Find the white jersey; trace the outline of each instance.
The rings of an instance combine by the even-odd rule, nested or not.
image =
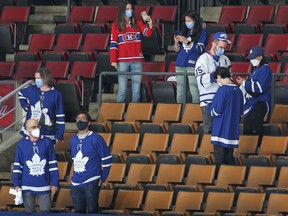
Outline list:
[[[213,74],[219,66],[220,67],[225,67],[229,68],[231,65],[231,63],[228,57],[224,55],[221,55],[217,62],[213,57],[213,56],[208,53],[203,53],[198,59],[195,66],[196,70],[195,69],[195,74],[198,86],[200,97],[200,106],[202,107],[207,105],[205,104],[212,102],[212,100],[215,94],[219,87],[219,86],[213,76]]]

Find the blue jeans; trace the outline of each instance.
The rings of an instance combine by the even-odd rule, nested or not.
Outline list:
[[[51,208],[51,202],[50,193],[41,194],[37,194],[29,192],[23,192],[23,200],[26,213],[27,212],[36,212],[35,205],[36,207],[36,196],[37,196],[40,209],[43,212],[49,212]]]
[[[86,207],[88,211],[88,213],[98,213],[99,211],[98,201],[100,189],[99,182],[99,180],[89,183],[82,187],[78,187],[72,186],[70,192],[71,197],[73,201],[73,205],[75,210],[75,213],[86,213]]]
[[[131,73],[136,72],[142,72],[142,62],[119,62],[117,71],[119,72],[118,78],[118,82],[119,86],[118,93],[117,102],[125,102],[127,89],[127,85],[128,75],[120,75],[122,71],[123,72],[129,72],[129,68],[131,72]],[[140,102],[140,89],[142,77],[141,75],[133,75],[131,76],[132,84],[132,102]]]

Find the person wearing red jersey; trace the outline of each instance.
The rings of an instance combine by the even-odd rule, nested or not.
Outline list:
[[[111,32],[110,53],[110,61],[112,66],[116,68],[119,73],[118,78],[119,89],[118,92],[117,102],[124,102],[126,97],[128,75],[119,75],[123,72],[131,71],[131,73],[136,72],[142,72],[142,62],[144,59],[142,51],[141,38],[141,34],[145,36],[150,37],[153,32],[153,27],[152,20],[149,15],[145,19],[146,24],[142,21],[136,21],[134,5],[130,2],[126,0],[126,6],[120,7],[118,15],[118,20],[113,23]],[[140,88],[142,76],[140,75],[131,75],[132,83],[132,102],[140,102]]]

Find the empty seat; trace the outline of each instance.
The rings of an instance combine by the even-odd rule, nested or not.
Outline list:
[[[194,186],[202,184],[208,184],[213,183],[214,179],[215,171],[215,165],[195,165],[195,164],[189,166],[189,171],[187,174],[187,176],[185,184],[186,185]]]
[[[166,151],[168,144],[169,135],[167,134],[153,134],[145,133],[144,136],[141,146],[140,154],[151,154],[159,151],[161,152]]]
[[[288,200],[288,194],[271,194],[269,199],[267,209],[266,214],[277,214],[281,212],[287,212],[288,210],[287,204]]]
[[[54,50],[52,51],[47,51],[42,54],[42,61],[58,61],[67,60],[67,52],[72,51],[79,50],[82,42],[82,34],[59,34],[57,40],[56,46]]]
[[[286,34],[269,34],[267,37],[265,44],[264,43],[265,56],[269,57],[271,60],[275,61],[279,61],[280,56],[280,52],[284,50],[288,50],[288,35]]]
[[[1,70],[0,80],[3,79],[13,79],[14,73],[14,69],[15,63],[13,62],[0,62],[0,72]]]
[[[111,154],[116,154],[121,156],[123,153],[125,156],[125,150],[130,151],[136,151],[139,144],[139,140],[140,136],[139,134],[130,134],[120,133],[116,133],[113,142],[112,147]]]
[[[102,211],[103,213],[116,214],[122,213],[123,214],[127,214],[129,208],[131,209],[135,209],[140,208],[140,207],[142,203],[143,191],[139,190],[122,190],[120,189],[117,194],[116,200],[114,205],[113,210],[106,210]]]
[[[199,135],[197,134],[174,134],[171,144],[171,145],[169,153],[172,154],[186,154],[184,155],[194,152],[196,152],[197,147],[199,138]]]
[[[111,125],[111,121],[120,120],[122,121],[125,108],[125,103],[101,103],[100,111],[99,111],[96,122],[93,122],[91,126],[90,125],[90,129],[96,132],[107,132],[107,129],[109,132]]]
[[[155,176],[156,165],[154,164],[131,164],[127,178],[125,184],[127,185],[131,185],[135,186],[139,183],[144,182],[151,182],[153,179],[154,174]]]
[[[73,83],[63,82],[59,82],[56,84],[56,88],[61,92],[63,98],[63,102],[65,110],[65,121],[75,122],[75,113],[84,110],[84,109],[81,103],[81,97],[76,85]]]
[[[69,61],[95,61],[97,52],[103,51],[107,51],[108,47],[109,39],[110,34],[86,34],[81,51],[79,52],[73,52],[68,55]]]
[[[50,61],[52,62],[45,62],[45,67],[47,67],[50,71],[53,78],[57,80],[60,79],[66,79],[68,75],[69,67],[69,63],[68,61],[56,62]]]
[[[106,182],[117,182],[122,181],[125,175],[126,164],[112,163],[111,166],[109,174],[106,180]]]
[[[70,195],[70,187],[69,189],[65,188],[60,188],[58,192],[54,207],[54,208],[51,209],[52,211],[69,212],[73,205],[72,199]]]
[[[25,52],[20,52],[16,53],[15,58],[15,60],[16,62],[21,61],[29,61],[40,60],[42,52],[46,50],[52,50],[54,44],[55,36],[54,34],[32,34],[31,38],[29,42],[28,50]]]
[[[15,75],[15,80],[23,81],[24,80],[30,79],[34,79],[36,70],[41,67],[41,62],[36,61],[34,62],[19,62],[16,64]]]
[[[162,133],[167,131],[167,126],[164,125],[166,124],[175,121],[179,121],[181,108],[181,104],[166,104],[158,103],[156,109],[153,121],[153,123],[143,123],[140,128],[141,137],[144,133],[149,132],[156,133],[154,132]],[[143,126],[145,126],[146,124],[145,131]]]
[[[143,72],[165,72],[166,62],[143,62]],[[150,75],[147,76],[143,75],[142,79],[143,81],[156,80],[163,80],[164,75],[158,75],[154,76]]]
[[[231,72],[234,73],[240,73],[247,74],[247,75],[251,72],[252,68],[252,66],[250,62],[233,62],[233,64],[231,64]],[[240,77],[248,77],[243,75]],[[238,76],[234,77],[234,80],[236,77]]]
[[[126,114],[125,121],[123,122],[115,122],[112,127],[112,131],[117,133],[116,126],[119,131],[124,130],[129,130],[131,127],[134,132],[138,132],[139,122],[146,121],[150,121],[152,113],[153,104],[151,103],[129,103],[128,108]]]

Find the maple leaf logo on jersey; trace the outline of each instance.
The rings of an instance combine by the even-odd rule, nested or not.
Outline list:
[[[42,111],[41,110],[41,105],[39,100],[35,105],[36,106],[32,106],[31,104],[31,118],[36,120],[38,121],[40,119]]]
[[[80,173],[86,171],[86,165],[89,160],[89,157],[83,157],[82,151],[80,150],[73,159],[74,161],[74,171],[78,173]]]
[[[29,173],[30,175],[35,176],[39,176],[44,174],[45,172],[44,173],[44,168],[46,164],[46,159],[41,160],[41,159],[37,153],[36,152],[32,158],[32,161],[26,161],[27,166],[28,166],[30,172]]]

